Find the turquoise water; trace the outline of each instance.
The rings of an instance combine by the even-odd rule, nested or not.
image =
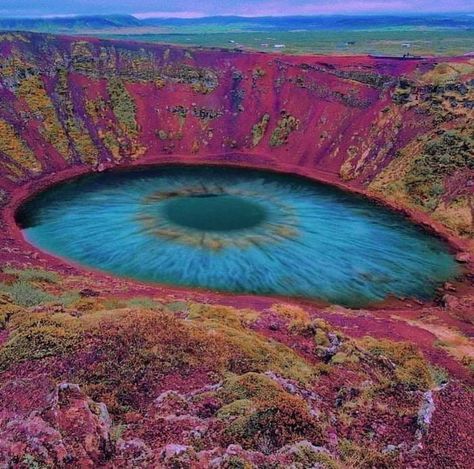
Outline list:
[[[41,249],[82,264],[122,276],[155,282],[227,291],[314,298],[348,306],[363,306],[383,299],[390,295],[426,299],[432,297],[437,286],[459,274],[457,264],[442,242],[424,232],[398,215],[359,197],[297,177],[252,170],[210,167],[170,166],[152,169],[91,175],[50,189],[24,205],[17,218],[26,238]]]

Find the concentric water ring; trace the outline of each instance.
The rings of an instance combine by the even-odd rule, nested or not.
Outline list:
[[[233,246],[244,249],[265,244],[283,242],[286,238],[297,238],[297,219],[292,209],[270,195],[243,189],[206,184],[198,186],[185,187],[171,191],[157,191],[143,199],[143,206],[136,218],[145,228],[145,232],[148,234],[205,249],[218,250]],[[220,208],[216,206],[205,212],[208,216],[202,221],[203,212],[195,214],[201,216],[202,223],[196,227],[188,223],[177,223],[175,214],[179,215],[184,210],[179,211],[180,207],[173,202],[193,203],[191,199],[215,197],[220,200],[225,199]],[[248,215],[244,210],[252,210],[259,213],[251,223],[247,223]],[[230,209],[233,219],[221,220]],[[203,205],[209,205],[209,200],[205,200]],[[194,221],[199,223],[199,218]],[[187,208],[183,205],[182,209]]]

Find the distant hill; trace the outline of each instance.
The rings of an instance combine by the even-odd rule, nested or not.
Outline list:
[[[411,15],[405,16],[382,15],[348,16],[343,15],[331,16],[293,16],[271,17],[255,17],[221,16],[189,19],[173,18],[154,18],[142,20],[142,25],[166,27],[219,26],[224,26],[231,29],[235,28],[250,31],[278,30],[282,31],[299,30],[303,29],[312,31],[317,30],[348,30],[390,28],[451,28],[474,29],[474,15],[425,15],[415,16]]]
[[[194,31],[205,32],[240,31],[244,32],[271,31],[289,31],[350,30],[409,29],[413,30],[434,29],[445,29],[474,30],[474,15],[446,14],[414,15],[401,16],[379,15],[351,16],[295,16],[273,17],[254,17],[222,16],[186,19],[178,18],[154,18],[141,20],[130,15],[88,16],[45,18],[0,18],[0,30],[18,30],[44,32],[60,32],[79,33],[83,31],[108,31],[118,29],[135,28],[147,30],[154,28],[165,29],[169,32]]]
[[[45,18],[0,18],[0,29],[5,30],[50,32],[79,32],[82,30],[107,30],[112,28],[137,27],[141,27],[141,21],[130,15],[113,15],[109,16],[85,16],[67,17]]]

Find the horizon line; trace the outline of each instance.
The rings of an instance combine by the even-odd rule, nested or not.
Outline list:
[[[474,16],[474,10],[470,11],[459,11],[449,12],[437,11],[415,12],[363,12],[335,13],[330,13],[294,14],[273,14],[266,15],[226,14],[212,15],[180,16],[173,15],[167,16],[161,16],[161,14],[156,14],[156,16],[141,16],[153,14],[151,13],[122,13],[100,14],[52,14],[33,16],[4,15],[0,14],[0,20],[11,19],[35,20],[48,19],[98,18],[99,17],[105,18],[112,17],[131,17],[141,21],[149,19],[161,19],[166,20],[173,19],[186,20],[222,18],[298,18],[337,17],[370,16],[396,16],[405,17],[409,16],[446,15],[453,15]]]

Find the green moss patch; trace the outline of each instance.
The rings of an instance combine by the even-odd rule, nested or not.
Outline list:
[[[291,133],[299,128],[300,122],[297,118],[291,115],[285,111],[282,111],[281,116],[279,120],[277,125],[273,131],[270,140],[270,146],[275,147],[279,147],[288,142],[289,137]]]

